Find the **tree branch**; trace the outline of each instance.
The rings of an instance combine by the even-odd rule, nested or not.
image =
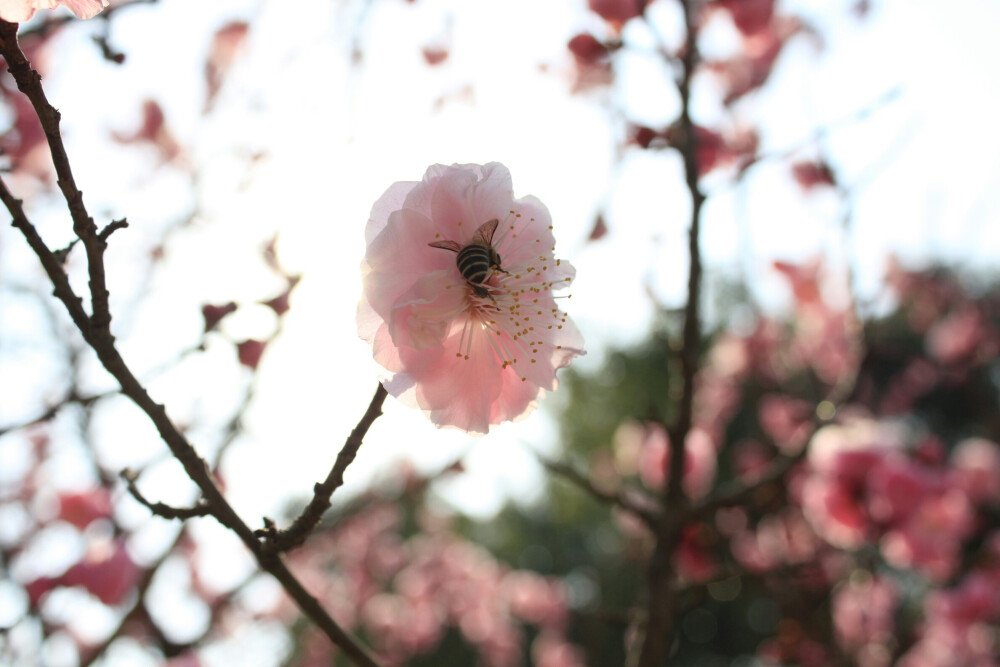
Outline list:
[[[355,458],[367,432],[376,419],[382,414],[382,407],[387,395],[386,389],[379,384],[366,412],[348,437],[332,468],[323,482],[315,485],[313,498],[288,529],[281,531],[274,527],[273,522],[267,520],[265,527],[254,532],[257,537],[264,539],[263,547],[266,553],[279,553],[300,546],[318,525],[323,515],[330,506],[333,492],[343,484],[343,479],[346,469]]]
[[[622,490],[610,491],[602,490],[595,485],[592,480],[569,464],[548,459],[539,454],[535,455],[546,469],[568,481],[584,491],[599,501],[614,505],[634,515],[644,522],[654,532],[659,522],[659,509],[654,502],[650,501],[646,507]]]
[[[25,215],[20,201],[14,197],[0,178],[0,199],[12,215],[14,227],[20,230],[39,259],[55,288],[54,295],[64,303],[74,323],[106,369],[119,383],[123,392],[151,419],[161,437],[198,487],[213,516],[237,535],[251,551],[262,568],[276,578],[305,614],[349,657],[361,666],[377,667],[377,663],[366,650],[341,628],[277,557],[264,551],[253,532],[240,518],[222,495],[203,459],[170,420],[163,405],[156,403],[130,370],[116,348],[110,329],[110,316],[103,258],[107,243],[86,211],[81,193],[76,186],[59,130],[59,112],[49,104],[42,90],[39,74],[34,71],[17,43],[17,25],[0,20],[0,50],[20,90],[28,96],[43,126],[57,173],[58,181],[72,216],[74,231],[84,244],[87,252],[92,315],[88,316],[79,297],[75,294],[60,263]]]
[[[691,214],[688,240],[689,266],[687,297],[680,355],[682,386],[678,415],[670,429],[670,454],[665,463],[664,509],[657,531],[656,543],[649,567],[649,593],[647,618],[638,661],[639,667],[660,667],[666,660],[672,641],[679,608],[679,599],[672,585],[676,576],[671,563],[683,525],[682,513],[687,503],[682,484],[685,462],[685,442],[692,425],[695,376],[697,369],[701,344],[700,309],[702,271],[700,249],[700,214],[706,196],[700,191],[696,133],[690,110],[692,80],[698,59],[696,15],[702,3],[698,0],[681,0],[687,37],[681,60],[681,72],[678,88],[682,102],[679,123],[681,138],[679,145],[685,168],[685,178],[691,201]]]
[[[179,519],[183,520],[196,517],[210,516],[212,512],[208,504],[203,499],[191,507],[183,508],[176,508],[161,502],[151,502],[137,489],[137,474],[127,468],[121,471],[120,476],[126,484],[127,489],[136,501],[148,508],[153,514],[168,519]]]

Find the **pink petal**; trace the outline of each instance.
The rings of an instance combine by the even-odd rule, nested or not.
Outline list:
[[[91,18],[99,13],[110,4],[108,0],[59,0],[60,4],[65,6],[75,15],[79,18],[86,19]]]
[[[30,0],[0,0],[0,19],[10,22],[17,23],[29,20],[35,13],[37,3]]]

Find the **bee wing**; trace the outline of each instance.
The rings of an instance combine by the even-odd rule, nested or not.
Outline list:
[[[433,247],[452,251],[457,253],[461,251],[462,247],[457,242],[450,240],[444,241],[436,241],[428,243],[429,246]]]
[[[479,243],[486,246],[491,246],[493,237],[500,221],[496,218],[494,218],[481,225],[476,231],[473,236],[473,243]]]

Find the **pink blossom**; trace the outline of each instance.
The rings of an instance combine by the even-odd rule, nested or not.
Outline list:
[[[715,0],[713,6],[723,9],[730,13],[734,24],[740,32],[746,35],[751,35],[763,29],[770,24],[774,14],[775,0]]]
[[[710,490],[715,479],[717,454],[715,446],[706,431],[696,427],[689,432],[685,440],[685,460],[682,484],[686,495],[690,497],[701,497]],[[660,424],[651,424],[647,427],[641,451],[639,475],[646,486],[652,489],[659,489],[663,487],[671,447],[668,435]]]
[[[140,573],[138,566],[132,560],[123,541],[119,539],[110,544],[103,544],[91,549],[83,560],[70,567],[61,578],[60,583],[67,586],[82,586],[106,605],[118,605],[138,582]]]
[[[805,401],[780,394],[768,394],[761,397],[758,409],[758,419],[764,433],[781,449],[793,453],[800,450],[812,427],[811,420],[814,409],[812,405]]]
[[[1000,446],[993,442],[982,438],[972,438],[961,441],[955,448],[952,455],[953,476],[957,485],[965,491],[973,502],[988,504],[1000,503]]]
[[[78,492],[68,492],[59,495],[59,518],[81,529],[86,528],[93,520],[109,518],[112,511],[110,494],[106,488],[97,487],[86,491]]]
[[[141,125],[133,133],[112,131],[112,137],[116,142],[124,144],[132,144],[142,142],[147,142],[153,145],[159,152],[159,156],[163,162],[168,162],[177,157],[181,152],[181,147],[166,125],[163,109],[156,100],[148,99],[143,102]]]
[[[865,491],[869,474],[881,463],[886,454],[884,450],[858,448],[858,444],[849,440],[842,443],[834,442],[839,437],[851,437],[850,432],[842,426],[827,426],[814,437],[810,457],[813,470],[802,486],[802,508],[805,516],[819,535],[833,545],[848,549],[858,547],[874,534],[875,527],[865,501]],[[845,447],[838,451],[829,451],[835,447]]]
[[[877,577],[854,582],[853,576],[851,583],[836,593],[832,602],[832,615],[837,636],[840,644],[853,653],[858,652],[871,643],[879,644],[886,643],[892,639],[895,627],[894,616],[897,599],[897,591],[891,582]]]
[[[939,471],[916,463],[900,456],[889,456],[872,467],[867,478],[867,503],[870,515],[877,521],[884,524],[897,525],[907,520],[925,499],[937,496],[946,490],[945,480]]]
[[[717,168],[735,163],[741,168],[750,162],[756,154],[759,138],[753,129],[737,129],[732,131],[720,132],[699,126],[693,126],[696,143],[696,156],[699,176],[703,176]],[[687,141],[683,129],[678,122],[665,129],[663,135],[669,146],[683,147]]]
[[[240,55],[249,32],[249,25],[242,21],[234,21],[223,26],[217,30],[213,38],[211,48],[205,64],[205,76],[207,87],[206,108],[210,108],[222,86],[228,73]]]
[[[920,639],[897,663],[902,667],[949,667],[956,666],[983,667],[996,665],[995,657],[1000,647],[996,632],[997,623],[1000,618],[1000,603],[996,593],[998,582],[996,572],[978,571],[970,573],[955,589],[934,591],[925,598],[925,620]]]
[[[421,182],[394,183],[374,206],[366,229],[367,251],[362,266],[364,290],[358,313],[359,335],[372,345],[374,357],[385,369],[382,381],[388,392],[406,404],[422,409],[436,426],[457,428],[476,434],[486,433],[492,425],[523,418],[536,407],[538,397],[557,387],[556,372],[584,352],[582,339],[575,326],[558,306],[553,291],[568,286],[576,272],[571,265],[552,256],[555,245],[549,212],[534,196],[514,199],[510,174],[501,163],[482,165],[431,166]],[[471,283],[458,268],[455,249],[474,244],[492,221],[499,221],[489,243],[499,256],[480,283]]]
[[[819,186],[836,186],[836,180],[830,167],[824,160],[816,160],[814,161],[803,161],[795,163],[792,167],[792,173],[795,180],[804,190],[809,191]]]
[[[929,355],[944,365],[955,364],[977,358],[989,358],[994,355],[996,346],[992,340],[983,317],[975,306],[967,305],[956,309],[945,318],[933,325],[927,333],[926,343]]]
[[[53,9],[61,5],[66,7],[79,18],[88,19],[100,13],[104,8],[109,6],[109,0],[0,0],[0,19],[10,22],[21,22],[29,20],[38,9]]]
[[[538,667],[583,667],[586,663],[585,657],[579,648],[570,644],[560,635],[549,632],[542,632],[534,641],[531,648],[532,664]]]
[[[599,15],[614,26],[619,28],[626,22],[632,18],[640,16],[644,10],[646,4],[646,0],[588,0],[588,5],[591,10]]]
[[[940,494],[913,501],[917,506],[904,522],[886,534],[881,543],[881,550],[887,562],[897,567],[916,569],[935,581],[944,581],[951,577],[958,566],[963,541],[970,536],[974,528],[974,513],[970,502],[963,492],[953,489]]]

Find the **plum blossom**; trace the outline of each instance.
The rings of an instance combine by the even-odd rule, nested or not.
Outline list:
[[[892,581],[880,577],[862,576],[853,576],[848,585],[836,592],[831,603],[831,611],[837,638],[842,647],[855,656],[859,664],[875,666],[888,664],[889,653],[883,646],[892,641],[895,630],[895,613],[899,595]],[[884,656],[885,660],[879,660],[879,656]]]
[[[366,230],[367,252],[362,263],[363,293],[358,312],[359,335],[371,344],[376,361],[386,370],[381,380],[389,393],[408,405],[422,409],[435,425],[481,434],[500,422],[522,419],[536,407],[538,397],[557,387],[556,371],[584,353],[582,337],[559,306],[554,291],[568,286],[576,272],[571,265],[552,256],[555,246],[550,216],[543,204],[534,197],[514,198],[509,170],[498,162],[484,165],[431,165],[421,182],[397,182],[375,203]],[[478,231],[498,220],[489,243],[499,256],[478,283],[467,279],[458,267],[456,249],[476,242]]]
[[[79,18],[86,19],[91,18],[110,5],[109,0],[0,0],[0,19],[14,23],[26,21],[32,18],[37,9],[53,9],[61,5],[66,7]]]

